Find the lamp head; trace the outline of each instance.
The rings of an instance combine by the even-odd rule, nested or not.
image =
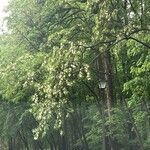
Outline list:
[[[106,87],[106,81],[100,81],[99,84],[99,88],[101,89],[105,89]]]

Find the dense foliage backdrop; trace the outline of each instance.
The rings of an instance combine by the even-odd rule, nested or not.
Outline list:
[[[150,150],[150,0],[11,0],[7,9],[10,15],[6,18],[9,32],[0,36],[0,140],[0,149],[5,150],[91,150]],[[104,87],[100,87],[102,83],[106,83]]]

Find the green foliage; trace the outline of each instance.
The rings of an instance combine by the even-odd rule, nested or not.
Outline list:
[[[0,93],[1,97],[0,114],[1,121],[0,124],[0,138],[4,138],[4,143],[8,143],[9,150],[13,145],[11,140],[16,140],[16,149],[64,149],[68,150],[83,149],[83,150],[98,149],[109,149],[113,146],[121,149],[137,149],[138,146],[142,150],[149,148],[149,141],[150,135],[149,126],[150,70],[150,51],[149,20],[150,14],[149,12],[150,4],[148,0],[118,1],[78,0],[36,0],[11,0],[7,9],[10,13],[8,21],[9,34],[0,36]],[[105,90],[99,89],[99,82],[102,78],[106,80],[106,86]],[[112,91],[113,98],[109,95]],[[20,142],[17,140],[21,138]]]

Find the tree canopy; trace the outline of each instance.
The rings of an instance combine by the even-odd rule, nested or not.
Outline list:
[[[150,149],[150,65],[150,4],[149,0],[118,0],[114,1],[94,0],[10,0],[8,8],[9,16],[6,18],[9,32],[0,36],[0,95],[1,99],[0,104],[0,148],[12,150],[49,150],[120,150],[146,150]]]

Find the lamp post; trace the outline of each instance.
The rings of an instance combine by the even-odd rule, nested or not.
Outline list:
[[[99,88],[101,89],[105,89],[106,87],[106,81],[105,80],[101,80],[99,83]]]
[[[99,101],[100,107],[100,114],[102,118],[102,129],[103,133],[102,137],[103,139],[102,146],[102,150],[106,150],[106,139],[107,141],[106,136],[106,132],[105,121],[104,106],[104,91],[105,93],[104,89],[106,88],[106,81],[101,79],[100,78],[99,85],[99,93],[101,98],[100,99],[100,103]]]

